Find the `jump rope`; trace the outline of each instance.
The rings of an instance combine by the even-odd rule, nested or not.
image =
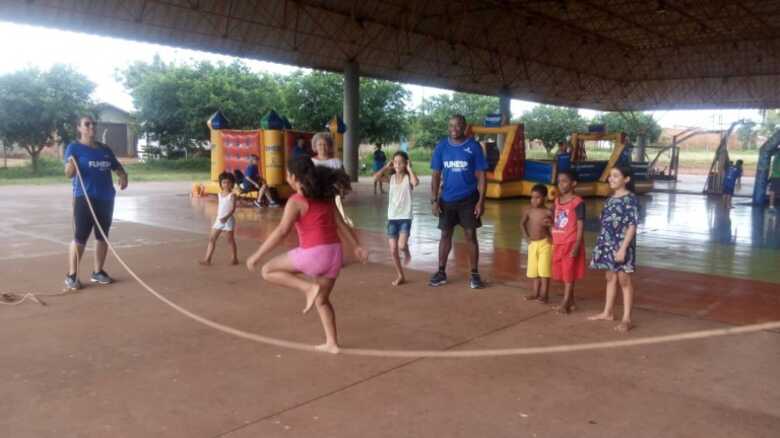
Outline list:
[[[780,320],[742,326],[697,331],[668,335],[647,337],[624,340],[548,346],[495,349],[463,350],[396,350],[349,348],[339,348],[339,354],[391,358],[468,358],[529,355],[553,353],[566,353],[640,346],[752,333],[762,331],[780,329]],[[147,291],[153,296],[179,313],[201,324],[226,334],[264,344],[300,351],[321,352],[313,345],[265,336],[228,326],[196,314],[178,305],[155,290],[136,274],[119,255],[106,235],[98,220],[84,184],[80,170],[76,164],[76,173],[95,225],[113,255],[129,274]],[[11,304],[17,305],[29,299],[44,305],[34,294],[26,293],[19,301]],[[56,294],[38,294],[42,296],[58,296],[68,292],[64,291]],[[77,250],[77,262],[80,261]]]

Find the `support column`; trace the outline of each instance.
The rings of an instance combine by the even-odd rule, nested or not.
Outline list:
[[[501,115],[502,121],[502,125],[509,123],[511,120],[511,98],[509,94],[509,91],[505,89],[506,90],[502,90],[499,96],[499,111]],[[497,136],[497,143],[499,148],[503,148],[505,139],[505,136],[502,134]]]
[[[344,102],[343,107],[344,121],[347,127],[344,137],[343,160],[345,170],[350,177],[352,181],[357,181],[359,173],[359,156],[358,151],[360,138],[359,137],[359,65],[354,61],[346,61],[344,68]]]

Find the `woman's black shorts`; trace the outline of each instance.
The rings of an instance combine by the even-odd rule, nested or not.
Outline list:
[[[94,223],[93,217],[90,211],[85,197],[81,196],[74,199],[74,218],[75,226],[74,241],[80,245],[85,245],[94,227],[94,234],[96,240],[104,240]],[[107,237],[112,223],[114,205],[114,200],[99,200],[91,199],[97,218]]]

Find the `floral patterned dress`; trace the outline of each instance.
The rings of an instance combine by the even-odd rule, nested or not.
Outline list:
[[[607,200],[601,215],[601,229],[592,255],[591,268],[620,272],[632,273],[635,269],[636,245],[636,237],[627,248],[625,261],[621,263],[615,261],[615,254],[619,249],[624,239],[629,226],[638,224],[638,213],[639,203],[637,197],[632,193],[619,197],[611,197]]]

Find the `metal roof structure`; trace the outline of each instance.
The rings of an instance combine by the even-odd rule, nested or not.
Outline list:
[[[0,19],[75,31],[188,48],[340,72],[349,60],[357,62],[363,76],[490,95],[507,94],[514,98],[553,104],[606,110],[696,108],[780,108],[780,0],[421,0],[263,0],[0,0]]]

